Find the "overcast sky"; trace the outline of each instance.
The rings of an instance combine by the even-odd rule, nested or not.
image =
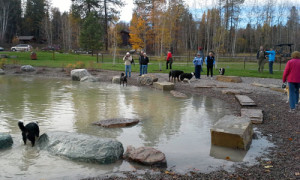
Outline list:
[[[133,4],[133,0],[124,0],[125,4],[126,3],[125,7],[122,7],[120,10],[120,20],[123,21],[130,22],[130,21],[132,17],[132,11],[134,6]],[[212,4],[218,4],[216,3],[220,0],[209,0],[211,1],[203,0],[185,0],[185,1],[190,8],[191,9],[195,9],[207,7],[212,7]],[[68,11],[69,11],[71,4],[71,0],[52,0],[52,5],[53,7],[57,7],[59,8],[61,12]],[[295,5],[299,11],[300,5],[300,0],[273,0],[274,4],[284,3],[290,6],[293,5]],[[255,4],[259,2],[264,2],[268,0],[245,0],[245,3],[249,4],[247,5]]]

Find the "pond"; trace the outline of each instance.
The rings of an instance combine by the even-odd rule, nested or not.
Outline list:
[[[239,162],[256,163],[255,158],[263,154],[272,144],[265,139],[253,140],[250,150],[247,152],[212,146],[210,142],[210,127],[223,116],[232,114],[227,103],[217,99],[203,96],[189,95],[188,99],[179,99],[174,97],[168,92],[147,88],[131,86],[123,87],[117,84],[103,83],[83,83],[60,79],[13,76],[0,76],[0,132],[6,132],[12,135],[14,143],[12,148],[0,151],[0,179],[9,179],[24,178],[37,179],[76,178],[89,177],[119,171],[130,171],[136,168],[146,168],[123,160],[112,164],[104,165],[72,161],[62,157],[54,156],[43,150],[23,144],[20,131],[17,125],[18,121],[28,122],[35,121],[39,122],[41,134],[51,131],[60,131],[75,132],[115,139],[121,142],[126,150],[127,146],[131,145],[135,147],[146,146],[151,146],[165,153],[167,160],[168,168],[179,173],[184,173],[190,170],[208,172],[220,169],[228,169]],[[132,127],[108,129],[91,125],[94,122],[111,118],[135,118],[140,119],[140,123]],[[230,155],[231,162],[223,158]]]

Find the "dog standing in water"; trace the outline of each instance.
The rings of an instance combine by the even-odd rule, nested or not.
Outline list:
[[[37,123],[36,122],[32,122],[28,123],[25,127],[23,123],[24,122],[19,121],[18,124],[19,127],[22,132],[23,139],[25,146],[26,144],[27,138],[30,142],[31,140],[32,148],[35,144],[35,140],[39,137],[39,127]]]
[[[127,87],[127,78],[124,73],[121,73],[120,80],[120,86],[123,82],[123,87],[124,85],[125,83]]]

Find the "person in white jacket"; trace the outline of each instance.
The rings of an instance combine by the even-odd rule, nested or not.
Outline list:
[[[123,56],[123,60],[125,63],[125,73],[126,77],[131,77],[131,67],[132,57],[128,51],[124,57]]]

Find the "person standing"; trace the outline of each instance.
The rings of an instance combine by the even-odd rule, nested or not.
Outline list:
[[[276,52],[272,49],[274,48],[270,48],[270,51],[266,51],[266,53],[270,54],[268,55],[269,59],[269,73],[272,74],[273,74],[273,64],[275,60]]]
[[[295,112],[296,107],[298,106],[299,98],[300,78],[300,52],[298,51],[294,51],[291,56],[293,58],[287,62],[283,75],[282,81],[284,83],[288,82],[289,90],[289,99],[290,111],[288,112]]]
[[[209,77],[209,71],[211,75],[211,79],[213,76],[213,67],[215,64],[215,59],[214,55],[212,51],[209,52],[209,56],[207,56],[205,60],[205,64],[207,65],[207,77]]]
[[[123,60],[125,63],[125,72],[127,78],[128,76],[127,77],[128,73],[130,78],[131,76],[131,67],[132,57],[128,51],[124,57],[123,56]]]
[[[266,56],[265,52],[262,45],[261,47],[260,45],[260,48],[257,53],[258,65],[258,72],[261,73],[263,72],[265,62]]]
[[[149,58],[148,58],[146,53],[143,53],[143,56],[141,60],[142,68],[142,74],[147,74],[147,70],[149,61]]]
[[[166,69],[168,69],[168,64],[170,64],[170,66],[169,66],[171,70],[172,68],[172,64],[173,62],[171,50],[168,50],[168,52],[166,62]]]
[[[196,79],[200,79],[201,75],[201,71],[203,62],[203,58],[202,58],[200,53],[197,53],[197,56],[194,58],[193,63],[195,67],[195,77]]]
[[[140,53],[139,61],[140,69],[140,75],[139,76],[143,75],[142,74],[142,66],[141,61],[144,56],[143,53],[144,55],[144,53],[143,49]]]

